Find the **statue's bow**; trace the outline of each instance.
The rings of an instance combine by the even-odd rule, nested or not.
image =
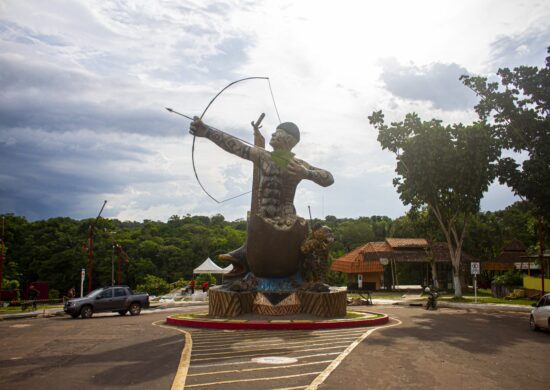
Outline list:
[[[258,79],[263,80],[267,80],[271,96],[279,122],[281,122],[276,103],[274,97],[269,78],[267,77],[249,77],[238,80],[232,82],[226,86],[215,95],[208,104],[200,116],[199,119],[203,118],[208,110],[214,102],[224,91],[228,89],[232,86],[240,82],[248,80]],[[191,154],[192,160],[192,165],[196,180],[203,191],[207,195],[213,200],[217,203],[222,203],[250,193],[251,191],[246,192],[238,195],[232,196],[221,201],[217,199],[209,193],[201,182],[198,175],[195,163],[194,155],[195,153],[195,145],[196,137],[197,136],[193,135],[192,148]],[[176,113],[185,117],[192,120],[192,118],[182,114],[178,113],[168,107],[167,110],[171,112]]]

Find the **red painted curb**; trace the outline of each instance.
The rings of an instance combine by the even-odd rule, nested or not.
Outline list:
[[[385,315],[382,317],[371,319],[353,320],[331,321],[306,322],[274,323],[266,321],[232,322],[227,322],[211,320],[186,319],[180,318],[166,317],[167,324],[185,327],[201,328],[206,329],[241,330],[309,330],[326,329],[347,328],[373,326],[385,324],[389,321],[389,317]]]

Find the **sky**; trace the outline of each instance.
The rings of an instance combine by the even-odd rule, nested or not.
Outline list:
[[[212,126],[252,142],[251,122],[265,111],[262,133],[269,139],[280,119],[298,124],[302,139],[294,151],[298,157],[332,173],[336,182],[328,189],[303,180],[294,200],[299,215],[322,218],[330,214],[340,218],[379,215],[395,218],[407,212],[392,184],[396,158],[377,143],[377,132],[366,119],[374,110],[383,110],[387,121],[399,121],[409,112],[417,112],[425,121],[436,117],[447,123],[473,123],[477,97],[458,80],[463,73],[493,77],[498,68],[522,65],[543,66],[550,39],[550,1],[410,1],[284,1],[202,1],[4,0],[0,2],[0,213],[13,213],[33,220],[64,216],[78,219],[96,217],[104,200],[108,201],[102,216],[124,220],[166,220],[173,215],[223,215],[229,220],[245,218],[250,205],[250,194],[218,205],[199,188],[192,166],[189,120],[165,111],[168,106],[189,116],[200,115],[212,98],[230,82],[252,76],[270,77],[239,82],[221,94],[210,107],[202,119]],[[217,148],[204,139],[196,139],[195,162],[199,178],[208,192],[220,201],[250,191],[253,165]],[[500,210],[517,200],[508,188],[494,183],[482,201],[482,211]]]

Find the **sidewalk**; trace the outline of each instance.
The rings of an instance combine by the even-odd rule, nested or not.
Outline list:
[[[438,300],[438,308],[447,308],[496,312],[502,311],[511,312],[529,313],[533,308],[529,306],[509,304],[479,303],[461,303],[449,302]],[[19,313],[7,314],[0,314],[0,321],[5,320],[13,320],[39,317],[43,318],[59,316],[64,316],[65,314],[62,308],[51,308],[39,310]],[[419,307],[424,306],[425,302],[417,300],[422,296],[415,294],[409,294],[401,298],[392,299],[376,298],[372,298],[373,306],[382,305],[393,305]],[[142,312],[146,313],[152,311],[166,310],[168,311],[182,307],[191,306],[203,306],[208,302],[196,301],[175,301],[177,302],[156,303],[152,303],[150,307]],[[355,306],[348,306],[352,308]]]

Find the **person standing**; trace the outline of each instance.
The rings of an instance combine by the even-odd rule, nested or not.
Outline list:
[[[194,293],[195,287],[195,280],[193,279],[192,278],[189,285],[191,290],[191,295],[195,294]]]
[[[37,301],[40,294],[40,292],[35,288],[34,284],[31,284],[29,288],[29,298],[32,302],[32,306],[33,310],[36,310],[37,308]]]

